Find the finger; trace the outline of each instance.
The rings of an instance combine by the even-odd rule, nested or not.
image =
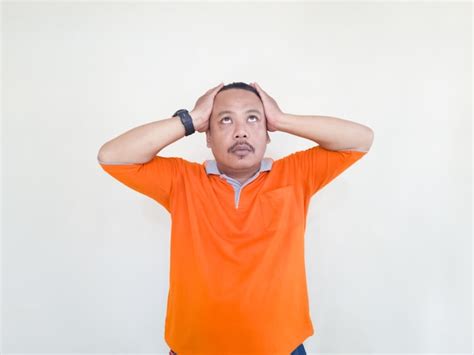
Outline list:
[[[213,91],[211,96],[213,96],[217,95],[218,91],[225,85],[222,83],[218,85]]]
[[[220,84],[216,87],[212,88],[205,92],[207,93],[203,94],[206,96],[215,96],[218,90],[220,90],[224,84]]]
[[[222,82],[221,84],[220,84],[217,86],[211,89],[210,91],[215,93],[216,92],[221,89],[224,85]]]
[[[220,84],[214,87],[209,89],[206,93],[209,93],[213,91],[218,89],[224,85],[222,81]]]

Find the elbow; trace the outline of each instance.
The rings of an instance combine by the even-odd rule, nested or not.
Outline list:
[[[105,144],[101,146],[97,154],[97,156],[96,158],[99,163],[105,163],[108,159],[107,160],[105,145],[107,144]]]
[[[365,142],[364,149],[365,151],[369,151],[373,143],[374,137],[374,131],[372,129],[368,128],[368,135],[366,139],[366,144]]]
[[[369,139],[370,147],[373,143],[374,137],[374,132],[373,130],[369,128],[370,132],[369,130]]]
[[[374,137],[374,132],[371,128],[367,127],[367,134],[364,138],[362,144],[357,148],[353,150],[355,150],[363,152],[368,152],[370,149],[373,143]]]

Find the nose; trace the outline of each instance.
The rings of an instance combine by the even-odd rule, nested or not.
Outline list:
[[[238,122],[235,126],[234,138],[236,139],[243,138],[248,138],[248,134],[247,132],[244,124]]]
[[[234,138],[238,139],[241,138],[248,138],[247,134],[244,132],[237,132],[234,136]]]

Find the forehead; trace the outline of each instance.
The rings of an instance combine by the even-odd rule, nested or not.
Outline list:
[[[214,99],[213,110],[216,115],[222,113],[223,111],[232,112],[238,112],[250,110],[258,110],[260,113],[263,112],[263,106],[260,100],[257,95],[247,90],[239,89],[229,89],[218,93]]]

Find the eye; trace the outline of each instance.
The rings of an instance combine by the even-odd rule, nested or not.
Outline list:
[[[228,116],[223,117],[220,121],[222,123],[227,123],[231,122],[231,118]],[[250,121],[252,122],[256,122],[260,119],[257,116],[253,115],[252,115],[248,117],[250,118],[248,119],[254,119],[252,120]]]

